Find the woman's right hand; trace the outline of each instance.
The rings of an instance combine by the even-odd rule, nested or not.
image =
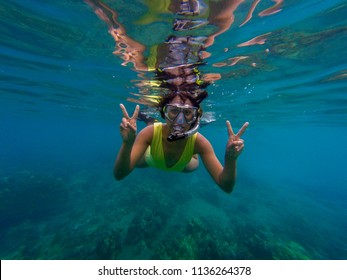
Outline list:
[[[123,115],[122,121],[120,124],[120,132],[122,139],[124,143],[133,143],[136,137],[137,131],[137,127],[136,122],[138,115],[140,107],[137,104],[132,117],[129,117],[128,113],[124,105],[120,103],[120,107],[122,111]]]

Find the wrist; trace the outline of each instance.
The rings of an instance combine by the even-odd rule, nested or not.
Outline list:
[[[237,155],[230,154],[226,153],[225,156],[225,161],[232,162],[236,162],[238,157]]]
[[[131,149],[134,143],[134,140],[123,140],[122,145],[124,148],[130,148]]]

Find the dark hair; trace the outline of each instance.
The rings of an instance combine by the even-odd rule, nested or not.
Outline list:
[[[194,92],[182,91],[175,92],[171,92],[167,94],[162,95],[160,99],[159,98],[158,108],[163,119],[165,116],[163,110],[166,104],[167,104],[173,99],[177,96],[179,96],[182,100],[184,103],[187,99],[190,100],[193,106],[199,108],[199,116],[203,115],[202,114],[202,111],[200,107],[200,104],[208,95],[207,91],[201,90],[195,90]]]

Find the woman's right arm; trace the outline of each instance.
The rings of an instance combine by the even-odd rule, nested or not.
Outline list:
[[[120,180],[124,178],[129,174],[130,174],[140,160],[144,155],[147,149],[151,142],[153,135],[153,125],[146,127],[139,133],[134,141],[130,142],[123,142],[117,156],[114,167],[114,175],[117,180]]]

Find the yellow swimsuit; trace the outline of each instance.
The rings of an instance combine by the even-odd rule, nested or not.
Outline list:
[[[167,167],[166,165],[163,147],[162,140],[162,123],[154,123],[154,129],[153,138],[151,144],[147,149],[145,155],[145,160],[148,166],[155,167],[167,171],[183,171],[186,166],[190,161],[193,155],[195,142],[197,135],[197,133],[188,138],[183,152],[180,158],[176,164],[171,167]]]

